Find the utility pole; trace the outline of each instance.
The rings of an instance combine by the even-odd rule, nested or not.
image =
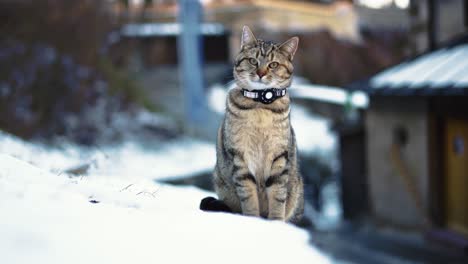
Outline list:
[[[468,0],[464,0],[464,17],[465,29],[468,29]]]
[[[438,0],[429,0],[428,5],[428,12],[429,16],[428,27],[428,35],[429,49],[434,51],[437,47],[438,42],[439,20],[439,4]]]
[[[203,80],[202,61],[203,56],[201,31],[202,7],[198,0],[179,0],[179,9],[178,20],[180,27],[180,33],[177,40],[178,50],[179,71],[182,87],[184,104],[185,126],[186,132],[193,134],[203,128],[204,119],[206,119],[206,109]]]

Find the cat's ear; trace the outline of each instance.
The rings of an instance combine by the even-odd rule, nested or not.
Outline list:
[[[248,26],[244,26],[243,28],[241,42],[241,48],[245,46],[246,45],[251,45],[256,43],[257,41],[254,35]]]
[[[288,56],[290,60],[292,60],[296,52],[298,47],[299,39],[298,37],[293,37],[291,38],[280,45],[279,49]]]

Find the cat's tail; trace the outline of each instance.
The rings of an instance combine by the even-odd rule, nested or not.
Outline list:
[[[200,210],[204,211],[219,212],[227,212],[232,213],[232,212],[231,208],[227,206],[224,202],[213,197],[207,197],[203,199],[202,199],[200,203]]]

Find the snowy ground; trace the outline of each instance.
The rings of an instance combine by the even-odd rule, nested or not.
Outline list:
[[[312,246],[309,233],[285,223],[229,214],[202,212],[197,208],[201,199],[214,194],[192,187],[177,187],[160,183],[154,180],[188,177],[211,171],[215,162],[215,149],[214,144],[187,138],[151,144],[142,144],[131,137],[121,144],[87,148],[65,143],[58,147],[24,141],[0,131],[0,253],[0,263],[209,263],[251,263],[255,261],[265,263],[332,263],[329,258]],[[292,122],[297,134],[299,149],[305,153],[316,155],[333,162],[335,158],[336,138],[330,131],[328,121],[313,115],[295,104],[292,109]],[[225,88],[216,86],[209,94],[210,107],[219,113],[224,111]],[[324,214],[337,214],[334,201],[329,208],[325,207]],[[80,175],[71,175],[67,171],[85,168]],[[331,221],[315,222],[318,228],[329,225]],[[335,192],[332,185],[328,192]]]
[[[211,167],[214,162],[214,150],[213,145],[188,139],[172,143],[167,143],[152,151],[132,143],[92,150],[70,145],[58,149],[43,145],[25,142],[0,132],[0,209],[2,213],[0,220],[0,263],[21,263],[242,263],[251,263],[255,261],[270,263],[330,263],[329,259],[310,245],[310,236],[304,231],[284,223],[219,213],[205,213],[198,210],[199,201],[204,197],[213,194],[191,187],[176,187],[155,183],[154,179],[165,177],[178,177]],[[86,176],[68,176],[63,170],[87,163],[92,164]]]

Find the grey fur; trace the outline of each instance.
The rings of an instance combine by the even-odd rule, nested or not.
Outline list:
[[[235,212],[253,216],[261,216],[266,218],[292,222],[300,220],[303,212],[303,182],[298,170],[296,140],[290,121],[290,100],[289,95],[280,98],[270,104],[263,104],[244,97],[241,92],[242,88],[249,89],[250,77],[257,69],[248,65],[244,57],[250,57],[256,53],[259,62],[271,63],[272,58],[283,66],[274,71],[267,68],[266,85],[273,83],[281,88],[288,88],[291,82],[291,75],[285,71],[292,72],[291,60],[295,51],[295,46],[292,53],[288,54],[282,53],[281,47],[273,44],[257,41],[249,30],[244,28],[243,37],[249,41],[240,53],[234,70],[237,86],[229,91],[226,103],[226,114],[218,132],[217,145],[217,161],[214,174],[214,186],[219,198]],[[253,49],[259,48],[267,54],[261,54]],[[261,43],[260,47],[256,47],[255,43]],[[269,49],[274,55],[264,51]],[[297,46],[297,38],[293,44]],[[259,63],[258,68],[263,67]]]

